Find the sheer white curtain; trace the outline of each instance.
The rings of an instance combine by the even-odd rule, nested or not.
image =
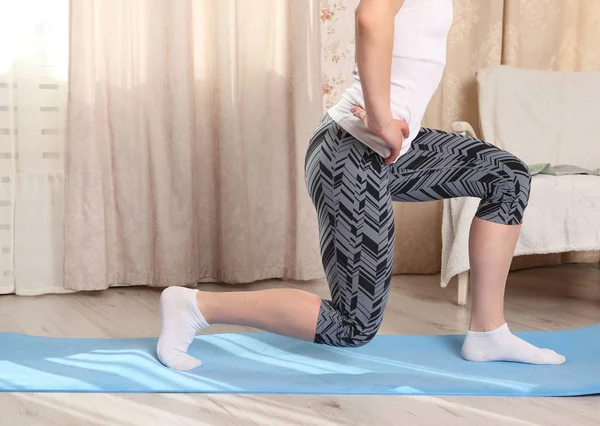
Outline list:
[[[23,295],[63,292],[63,256],[64,250],[63,233],[64,211],[64,161],[68,60],[69,0],[0,0],[0,293],[15,293]]]

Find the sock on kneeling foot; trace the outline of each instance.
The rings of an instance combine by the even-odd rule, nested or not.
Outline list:
[[[157,347],[157,355],[162,364],[170,368],[183,371],[193,369],[201,365],[201,361],[187,354],[188,349],[198,331],[209,326],[199,310],[197,305],[196,298],[198,291],[181,287],[169,287],[162,292],[160,299],[160,307],[162,327]]]

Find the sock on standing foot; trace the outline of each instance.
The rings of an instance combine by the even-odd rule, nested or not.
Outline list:
[[[183,371],[193,369],[201,365],[201,361],[187,354],[188,349],[198,331],[209,326],[202,315],[197,306],[196,297],[198,291],[180,287],[169,287],[162,292],[160,299],[160,308],[162,325],[157,347],[157,355],[162,364],[170,368]]]
[[[466,336],[462,349],[462,355],[464,359],[471,361],[504,361],[534,364],[548,364],[557,365],[562,364],[566,361],[565,357],[549,349],[545,349],[539,348],[519,338],[510,332],[506,323],[504,325],[495,330],[488,332],[473,332],[469,331]]]

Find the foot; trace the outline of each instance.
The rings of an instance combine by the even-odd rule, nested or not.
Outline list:
[[[190,370],[200,366],[201,361],[187,354],[188,349],[198,331],[209,326],[199,310],[196,301],[197,290],[193,290],[180,287],[169,287],[162,292],[160,299],[160,308],[162,325],[157,347],[157,355],[162,364],[173,369],[183,371]]]
[[[466,336],[462,349],[462,355],[465,360],[485,362],[488,361],[505,361],[532,364],[548,364],[557,365],[562,364],[566,361],[565,357],[549,349],[544,349],[534,346],[512,334],[506,324],[495,330],[488,332],[473,332],[469,331]]]

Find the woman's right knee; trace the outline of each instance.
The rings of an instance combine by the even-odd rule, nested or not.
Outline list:
[[[382,321],[382,316],[377,316],[369,320],[364,324],[346,315],[341,311],[335,307],[331,301],[323,300],[314,342],[317,343],[339,347],[360,347],[365,345],[372,341],[379,329]]]
[[[351,328],[352,331],[346,336],[342,339],[343,343],[342,346],[351,347],[355,348],[363,346],[371,342],[376,335],[380,327],[382,319],[378,317],[378,319],[372,321],[366,325],[359,325]]]
[[[375,331],[376,332],[360,334],[352,337],[351,341],[348,345],[348,347],[352,347],[355,348],[364,346],[372,341],[372,340],[375,336],[377,332]]]

